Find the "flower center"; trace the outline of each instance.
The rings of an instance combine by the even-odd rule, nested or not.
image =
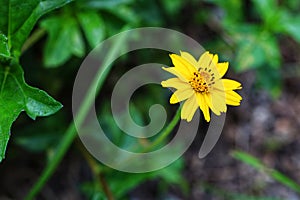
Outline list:
[[[214,84],[214,77],[213,75],[215,74],[211,74],[205,70],[206,71],[195,72],[194,71],[193,76],[190,80],[189,83],[195,92],[200,93],[208,93],[211,85]]]

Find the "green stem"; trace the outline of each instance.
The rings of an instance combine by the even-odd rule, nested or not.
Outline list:
[[[103,67],[100,67],[85,97],[82,104],[79,109],[79,111],[72,122],[69,126],[56,150],[55,155],[49,162],[42,173],[42,174],[38,180],[34,185],[28,194],[25,198],[27,200],[35,199],[34,198],[39,192],[54,172],[58,165],[61,161],[72,143],[77,135],[77,130],[75,126],[74,121],[76,121],[77,129],[81,126],[93,102],[94,102],[93,96],[94,90],[98,94],[103,85],[104,82],[112,66],[110,62],[115,55],[117,54],[120,49],[120,47],[124,41],[125,37],[119,37],[117,41],[113,45],[103,63]],[[130,27],[126,26],[121,30],[126,30]]]
[[[25,200],[29,200],[34,199],[34,198],[39,192],[54,172],[56,168],[61,161],[69,147],[74,139],[76,135],[76,129],[74,124],[72,123],[67,130],[58,147],[57,148],[57,152],[56,150],[55,155],[52,160],[48,162],[48,164],[42,173],[42,174],[38,180],[32,188],[29,193],[25,198]]]
[[[115,199],[110,189],[108,184],[105,179],[103,175],[103,173],[100,167],[98,166],[100,166],[87,150],[82,144],[78,142],[79,143],[75,143],[78,145],[81,152],[90,167],[91,170],[97,183],[101,185],[102,189],[104,192],[108,200],[113,200]]]
[[[45,29],[39,28],[41,29],[38,29],[35,31],[33,33],[26,41],[22,47],[21,51],[22,53],[22,54],[27,50],[34,44],[42,37],[44,36],[46,32]]]

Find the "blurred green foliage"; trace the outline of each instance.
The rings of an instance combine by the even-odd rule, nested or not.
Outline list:
[[[252,70],[256,70],[256,81],[257,85],[269,91],[274,97],[278,97],[281,93],[282,85],[282,74],[285,72],[282,70],[284,63],[280,47],[280,40],[284,37],[291,37],[298,43],[300,42],[299,38],[300,24],[300,16],[297,11],[299,11],[299,1],[284,1],[280,2],[275,0],[256,0],[248,1],[230,0],[226,1],[218,0],[207,0],[205,1],[217,5],[220,10],[213,13],[209,13],[209,17],[216,20],[212,26],[216,26],[220,29],[216,29],[219,33],[222,39],[228,43],[233,54],[230,55],[233,61],[231,65],[237,72],[242,72]],[[219,17],[212,16],[219,13]],[[211,20],[207,23],[210,23],[214,20]],[[218,45],[214,48],[218,49]]]
[[[180,186],[180,188],[185,194],[189,190],[186,182],[180,173],[183,168],[183,161],[180,159],[175,162],[169,166],[163,169],[159,170],[155,172],[143,173],[136,174],[126,173],[110,169],[105,172],[105,177],[111,191],[116,199],[129,199],[125,196],[132,190],[136,188],[140,185],[147,180],[148,181],[153,180],[159,181],[159,185],[161,189],[160,194],[162,197],[167,192],[170,185],[176,186],[174,185]],[[98,182],[92,181],[94,182],[86,182],[82,184],[81,189],[84,193],[88,199],[95,199],[99,200],[102,199],[106,199],[106,197],[102,187],[100,186]]]
[[[60,66],[70,59],[72,55],[82,57],[88,52],[86,46],[92,48],[105,38],[117,33],[125,23],[130,24],[131,27],[152,26],[168,26],[172,28],[179,28],[184,29],[184,27],[177,27],[180,21],[180,13],[185,7],[189,8],[195,6],[200,8],[193,14],[200,17],[194,19],[192,12],[190,22],[191,23],[202,25],[208,25],[211,30],[216,32],[219,37],[215,38],[206,38],[207,42],[204,47],[213,52],[220,51],[220,55],[227,60],[231,60],[231,66],[237,72],[243,72],[251,70],[255,70],[256,74],[256,85],[265,89],[276,98],[280,95],[282,87],[282,66],[284,62],[279,44],[282,37],[290,37],[299,43],[300,16],[297,7],[300,3],[297,1],[288,1],[280,2],[273,0],[256,0],[248,1],[230,0],[226,1],[218,0],[190,1],[185,2],[180,0],[173,1],[169,0],[157,1],[128,0],[124,1],[95,1],[89,0],[87,1],[78,1],[65,7],[48,17],[40,23],[40,27],[44,28],[49,35],[44,50],[44,60],[45,66],[52,67]],[[218,7],[209,7],[210,4]],[[203,10],[203,7],[211,8]],[[67,48],[69,44],[73,48]],[[177,22],[175,18],[179,18]]]
[[[168,0],[160,2],[159,6],[156,1],[150,1],[116,0],[110,1],[84,0],[79,0],[62,8],[48,16],[40,22],[40,27],[46,30],[48,37],[44,49],[44,63],[46,67],[57,67],[62,65],[67,61],[72,58],[72,55],[79,57],[83,57],[87,53],[86,46],[90,49],[95,47],[101,41],[105,38],[118,33],[124,24],[128,24],[132,27],[151,26],[164,26],[164,16],[166,15],[170,16],[178,13],[183,2],[179,0],[172,1]],[[160,5],[164,7],[166,13],[161,12],[161,8]]]

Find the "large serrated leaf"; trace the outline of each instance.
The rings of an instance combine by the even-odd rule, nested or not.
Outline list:
[[[11,51],[15,57],[19,57],[21,48],[30,33],[36,22],[41,16],[50,11],[54,9],[62,6],[69,2],[73,0],[28,0],[24,1],[16,0],[1,0],[0,5],[0,11],[1,15],[0,22],[0,29],[2,33],[8,37],[8,46]]]
[[[16,119],[22,111],[26,111],[27,115],[34,119],[38,116],[47,116],[52,114],[58,111],[62,106],[62,105],[51,97],[45,92],[36,88],[31,87],[26,84],[23,77],[24,77],[23,71],[20,65],[16,61],[12,61],[9,65],[0,64],[0,162],[4,158],[5,154],[6,147],[10,136],[10,129],[12,124]]]

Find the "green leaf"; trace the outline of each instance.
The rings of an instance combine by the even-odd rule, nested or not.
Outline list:
[[[0,4],[0,11],[1,15],[0,22],[0,29],[3,33],[3,34],[7,36],[8,40],[8,47],[11,51],[14,56],[18,58],[20,55],[21,48],[30,33],[36,22],[41,16],[50,11],[54,9],[62,6],[72,1],[70,0],[28,0],[24,1],[14,0],[2,0]]]
[[[160,177],[166,182],[170,184],[176,184],[181,185],[184,190],[185,188],[183,187],[185,187],[187,183],[186,181],[180,172],[182,171],[184,167],[184,163],[183,159],[179,159],[167,167],[154,172],[155,176],[159,176]]]
[[[45,118],[39,119],[38,123],[33,123],[25,127],[20,127],[13,129],[19,133],[15,135],[12,142],[16,144],[26,150],[37,153],[45,152],[47,150],[52,150],[57,147],[57,145],[61,139],[66,126],[67,126],[67,122],[66,117],[63,112],[59,112],[53,116]]]
[[[273,178],[279,182],[283,184],[297,192],[300,193],[300,185],[289,178],[283,174],[275,170],[270,170],[269,172],[272,178]]]
[[[116,8],[108,8],[107,11],[116,16],[120,19],[129,24],[138,24],[140,19],[139,13],[136,11],[132,9],[132,6],[124,5],[120,5],[122,6],[118,6],[117,11],[116,13]],[[147,12],[143,11],[143,14],[147,14]],[[155,18],[155,16],[151,16],[154,18]]]
[[[235,26],[232,26],[229,33],[236,42],[237,46],[236,50],[237,54],[235,61],[235,69],[238,71],[245,71],[251,69],[255,69],[266,65],[276,69],[280,68],[281,60],[281,55],[279,50],[279,46],[276,39],[269,32],[261,30],[261,28],[257,26],[253,25],[252,26],[248,25],[239,25]]]
[[[96,9],[110,8],[114,8],[120,5],[131,3],[134,1],[132,0],[99,0],[79,0],[75,2],[77,2],[79,6],[84,7]]]
[[[265,60],[264,53],[263,49],[253,43],[255,41],[254,38],[251,38],[251,39],[240,42],[237,49],[237,53],[235,65],[234,65],[236,70],[239,72],[244,71],[246,71],[250,69],[254,69],[259,67],[262,66]]]
[[[239,22],[243,21],[244,17],[243,8],[243,1],[237,0],[225,0],[227,1],[221,0],[205,0],[206,2],[213,3],[217,5],[225,11],[224,21],[223,22],[225,26],[230,24]]]
[[[79,12],[78,15],[78,19],[81,26],[89,43],[89,45],[93,48],[97,45],[104,39],[105,35],[105,26],[103,21],[101,17],[97,12],[91,11],[87,11],[83,12]]]
[[[290,16],[282,23],[281,23],[283,27],[285,33],[286,33],[292,37],[299,43],[300,43],[300,33],[299,35],[300,29],[300,16]]]
[[[42,132],[42,134],[39,130],[39,132],[32,132],[26,135],[24,134],[15,138],[14,137],[14,142],[25,149],[29,151],[37,153],[38,152],[42,152],[52,147],[57,144],[60,140],[61,139],[61,135],[56,132]]]
[[[233,25],[227,30],[229,34],[233,39],[236,43],[236,50],[237,54],[235,60],[235,64],[233,65],[237,71],[245,71],[249,69],[253,69],[263,65],[263,64],[265,60],[264,53],[263,49],[259,46],[259,35],[261,31],[260,30],[258,26],[254,25],[250,26],[251,25],[241,24],[235,24],[237,25]]]
[[[263,20],[268,24],[271,22],[272,22],[272,18],[274,18],[274,15],[275,17],[278,10],[278,7],[275,0],[252,0],[253,3],[259,14],[260,15],[261,15]]]
[[[264,166],[260,160],[247,153],[240,151],[233,151],[231,154],[234,158],[243,162],[253,167],[258,170],[262,170],[264,167]]]
[[[27,115],[33,119],[39,116],[47,116],[52,114],[58,111],[62,106],[59,102],[56,101],[45,92],[36,88],[31,87],[26,84],[23,77],[23,71],[21,67],[17,62],[13,60],[9,65],[0,64],[0,161],[4,158],[5,154],[6,147],[10,136],[10,129],[12,124],[18,116],[22,111],[26,111]]]
[[[163,0],[165,1],[161,1],[161,2],[168,14],[168,15],[172,16],[171,15],[175,16],[176,15],[180,12],[182,7],[185,2],[181,0]]]
[[[300,1],[292,0],[286,0],[283,2],[279,2],[281,3],[287,7],[290,11],[294,11],[298,12],[298,10],[300,6]]]
[[[278,69],[276,70],[273,69],[269,66],[265,66],[260,68],[256,71],[257,76],[257,80],[256,83],[259,87],[263,88],[271,94],[273,98],[278,98],[280,95],[282,91],[282,71]]]
[[[97,182],[93,181],[94,182],[85,182],[80,185],[80,189],[83,194],[88,198],[86,199],[95,200],[101,200],[106,199],[106,197],[105,193],[101,190],[101,186]]]
[[[299,193],[300,193],[300,185],[291,179],[280,172],[274,169],[269,168],[263,164],[260,160],[245,152],[239,151],[233,151],[231,154],[234,158],[247,164],[253,167],[257,170],[258,170],[267,174],[275,180],[286,186],[295,191]]]
[[[265,64],[273,68],[278,69],[281,65],[281,55],[279,47],[277,40],[274,36],[267,32],[264,32],[260,34],[258,40],[258,46],[263,50],[264,54],[264,60]]]
[[[140,173],[134,174],[130,173],[126,173],[114,170],[109,173],[107,173],[107,178],[109,186],[114,195],[117,199],[123,199],[126,194],[131,190],[135,188],[142,183],[149,180],[159,179],[164,181],[167,185],[176,184],[183,187],[184,188],[186,184],[186,182],[181,172],[183,168],[183,159],[179,159],[175,161],[175,162],[168,166],[163,169],[154,172],[144,173]]]
[[[49,36],[45,46],[44,55],[44,62],[47,67],[56,67],[63,64],[73,55],[81,57],[85,54],[85,48],[84,43],[80,29],[76,19],[70,16],[57,16],[48,18],[41,22],[41,26],[48,32]]]
[[[138,144],[137,139],[125,133],[117,126],[115,121],[111,113],[110,108],[110,103],[106,101],[104,101],[100,116],[103,116],[99,120],[104,130],[107,134],[110,140],[123,149],[125,149],[129,151],[136,151],[138,146],[136,145]],[[130,104],[130,111],[132,116],[134,120],[137,124],[142,125],[144,124],[144,122],[141,115],[142,113],[137,108],[134,104]],[[128,115],[124,115],[122,118],[123,113],[122,115],[121,113],[122,121],[128,130],[130,130],[134,128],[131,124],[128,118],[124,117]]]

